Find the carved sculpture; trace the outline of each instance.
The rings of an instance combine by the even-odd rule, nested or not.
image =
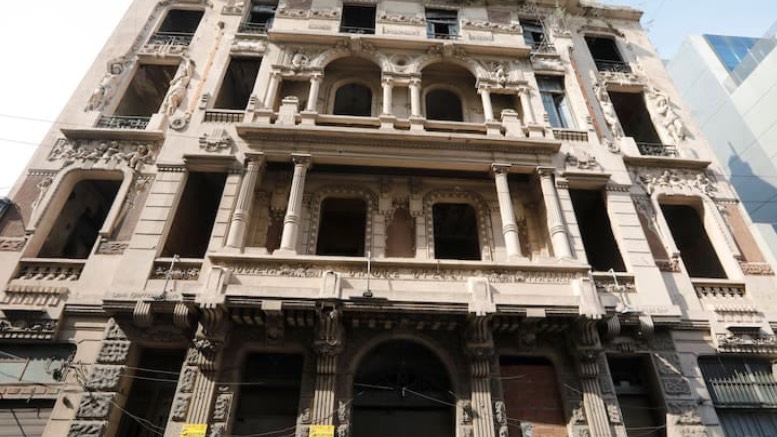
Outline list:
[[[685,127],[680,117],[673,108],[669,97],[654,88],[651,94],[655,101],[656,107],[662,118],[662,124],[665,127],[676,144],[678,144],[686,139],[685,131]]]
[[[97,111],[103,108],[106,103],[112,96],[115,89],[114,83],[118,75],[112,71],[108,71],[104,76],[97,88],[93,91],[85,108],[85,111]]]
[[[162,112],[170,116],[172,116],[178,108],[184,97],[188,86],[194,73],[194,62],[188,57],[184,57],[180,68],[177,75],[171,80],[169,89],[162,106]]]

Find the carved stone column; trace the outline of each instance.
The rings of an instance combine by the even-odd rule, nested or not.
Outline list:
[[[261,180],[261,174],[264,167],[264,154],[247,154],[246,159],[246,167],[237,200],[237,203],[232,218],[227,239],[227,247],[243,249],[245,242],[245,237],[254,197],[254,192],[257,186],[257,182]]]
[[[547,222],[552,244],[556,258],[572,258],[572,254],[565,223],[562,215],[557,192],[553,180],[553,175],[554,169],[549,167],[538,167],[537,170],[540,178],[542,194],[546,210]]]
[[[383,100],[382,115],[393,115],[393,79],[390,77],[383,77],[382,80]]]
[[[613,435],[610,425],[607,411],[599,381],[599,361],[604,359],[595,320],[587,319],[580,324],[580,329],[577,345],[578,368],[583,396],[583,404],[591,436],[609,437]]]
[[[306,175],[312,163],[311,155],[302,154],[293,154],[292,159],[294,163],[294,169],[292,181],[283,228],[281,243],[278,253],[283,254],[296,254],[299,232],[299,226],[301,221],[302,205]]]
[[[499,410],[504,411],[504,405],[492,405],[491,386],[491,362],[494,355],[494,347],[490,321],[490,316],[481,316],[471,315],[467,334],[467,352],[470,357],[471,398],[473,437],[495,437],[495,423],[500,429],[500,436],[507,432],[507,425],[505,413],[499,414]],[[467,435],[466,431],[458,435]]]
[[[338,362],[338,356],[342,350],[344,339],[344,332],[342,324],[342,309],[330,304],[319,309],[314,345],[317,357],[315,389],[313,401],[312,417],[313,423],[321,425],[334,425],[334,412],[338,411],[338,435],[347,436],[350,424],[347,419],[347,411],[340,412],[341,409],[347,409],[346,405],[335,406],[337,368]]]
[[[270,78],[267,90],[264,101],[264,106],[266,109],[273,110],[275,102],[282,78],[281,77],[281,73],[278,71],[272,71],[270,74]]]
[[[523,121],[524,125],[536,124],[536,118],[533,110],[531,104],[531,95],[529,87],[521,87],[519,90],[519,98],[523,114],[524,119]]]
[[[494,115],[489,86],[481,85],[478,89],[481,99],[486,123],[494,120]]]
[[[519,230],[517,224],[508,182],[507,175],[511,166],[508,164],[492,164],[492,171],[494,175],[499,206],[502,223],[502,230],[508,259],[514,259],[520,257],[520,251]]]
[[[409,88],[410,92],[411,112],[411,117],[422,117],[421,110],[421,81],[420,77],[414,77],[410,79]]]
[[[310,85],[308,98],[305,110],[309,112],[317,112],[317,104],[319,93],[321,83],[323,78],[322,74],[314,73],[310,79]]]

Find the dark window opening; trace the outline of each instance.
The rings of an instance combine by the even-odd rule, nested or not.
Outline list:
[[[695,208],[687,205],[661,205],[662,212],[669,227],[686,269],[691,277],[704,278],[726,278],[725,272],[717,256],[714,248],[705,230],[703,221]]]
[[[374,34],[375,30],[375,26],[376,10],[375,6],[343,5],[340,32],[346,33],[365,34]]]
[[[543,357],[529,357],[501,356],[499,360],[501,383],[507,416],[511,418],[519,418],[523,422],[531,422],[533,432],[537,435],[566,435],[566,425],[563,405],[556,372],[552,363]]]
[[[552,127],[557,128],[570,128],[572,119],[571,114],[565,93],[564,78],[560,76],[537,76],[537,80],[543,105],[549,121]]]
[[[457,94],[451,91],[443,89],[435,89],[427,93],[425,98],[426,104],[426,118],[430,120],[436,120],[462,122],[463,116],[462,103]]]
[[[226,173],[189,172],[187,179],[168,237],[161,256],[170,257],[177,255],[183,258],[204,258],[210,239],[213,226],[226,181]]]
[[[38,255],[41,258],[60,258],[83,259],[88,258],[90,254],[121,185],[121,180],[81,180],[74,186],[49,233]]]
[[[277,7],[277,4],[271,3],[252,3],[248,15],[245,21],[240,25],[239,32],[246,33],[264,33],[271,28],[275,15]]]
[[[634,139],[643,154],[652,149],[657,147],[661,147],[661,140],[655,128],[645,103],[644,95],[641,93],[623,93],[609,91],[610,98],[625,135]]]
[[[523,32],[524,43],[531,47],[533,51],[540,51],[546,44],[546,37],[542,23],[537,20],[521,20],[520,22]]]
[[[170,10],[164,20],[158,31],[151,37],[149,43],[155,44],[176,45],[190,45],[192,37],[196,31],[203,16],[204,12],[200,10]]]
[[[519,113],[520,111],[519,102],[517,96],[513,94],[502,94],[492,93],[491,96],[493,111],[498,120],[501,116],[502,112],[505,110],[510,110]]]
[[[582,190],[570,189],[569,192],[583,243],[587,259],[593,270],[603,272],[612,269],[617,272],[625,272],[625,266],[615,239],[602,192],[597,190]]]
[[[363,359],[354,378],[353,393],[361,393],[353,401],[352,437],[419,437],[455,435],[455,407],[447,404],[455,404],[456,398],[450,393],[451,385],[444,365],[437,356],[425,347],[409,341],[392,341],[377,346]]]
[[[365,239],[367,215],[367,206],[365,200],[356,198],[326,198],[321,205],[320,221],[316,253],[318,255],[341,256],[365,256]]]
[[[615,40],[611,38],[601,37],[586,36],[585,39],[590,52],[599,71],[605,71],[629,73],[632,71],[629,66],[623,59],[617,47]]]
[[[303,357],[299,355],[283,354],[266,354],[254,353],[247,356],[243,372],[244,376],[242,381],[245,385],[241,386],[233,424],[232,435],[253,435],[258,434],[272,436],[292,434],[297,421],[303,365]]]
[[[428,38],[437,39],[455,39],[459,36],[458,15],[457,10],[429,9],[427,8],[425,12],[427,27],[427,34]]]
[[[116,109],[114,115],[132,117],[149,117],[158,111],[168,91],[170,84],[178,69],[178,65],[150,65],[140,65]]]
[[[258,73],[262,60],[261,58],[231,58],[222,85],[215,103],[214,107],[218,109],[226,109],[243,110],[247,107]]]
[[[660,396],[650,387],[658,387],[649,357],[609,357],[608,361],[614,387],[622,413],[624,424],[627,430],[633,430],[633,435],[649,437],[661,437],[666,436],[665,423],[665,413],[662,408],[663,401],[659,402]]]
[[[335,94],[335,99],[333,113],[337,115],[364,116],[372,116],[372,91],[366,86],[355,83],[349,83],[338,88]]]
[[[477,219],[475,210],[471,205],[455,203],[438,203],[433,206],[434,239],[435,259],[477,260],[481,259]]]
[[[172,376],[181,371],[185,355],[185,350],[145,349],[141,351],[139,363],[134,371],[133,383],[124,406],[116,437],[149,437],[160,434],[152,431],[156,429],[165,429],[176,391],[176,384],[168,382]]]

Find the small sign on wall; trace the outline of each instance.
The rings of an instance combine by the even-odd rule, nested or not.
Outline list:
[[[182,428],[179,437],[206,437],[207,428],[207,424],[184,424]]]
[[[312,425],[309,429],[309,437],[334,437],[335,433],[335,426],[331,425]]]

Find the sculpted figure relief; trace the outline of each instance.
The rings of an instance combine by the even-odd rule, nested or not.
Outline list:
[[[668,96],[657,90],[653,90],[653,95],[659,115],[663,118],[662,123],[676,144],[677,144],[686,139],[685,131],[685,127],[680,117],[673,108]]]
[[[164,100],[162,108],[162,112],[170,116],[174,114],[184,97],[188,86],[194,73],[194,63],[190,58],[184,57],[181,67],[179,69],[178,73],[172,80],[167,94]]]

